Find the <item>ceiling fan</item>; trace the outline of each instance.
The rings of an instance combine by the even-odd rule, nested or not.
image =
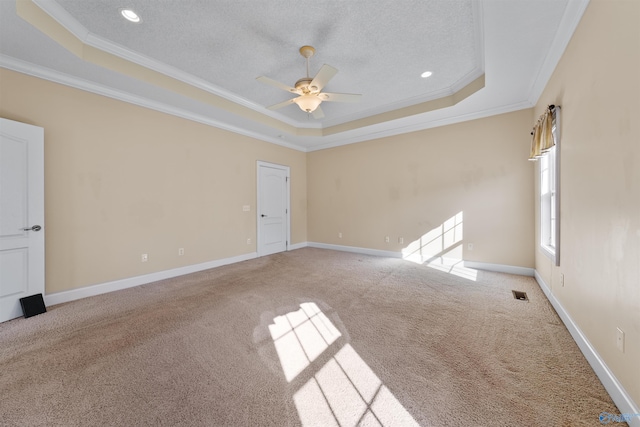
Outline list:
[[[324,64],[314,78],[309,77],[309,58],[315,54],[315,49],[311,46],[302,46],[299,50],[300,54],[306,58],[307,75],[296,82],[294,87],[289,86],[264,76],[258,77],[258,81],[265,83],[298,95],[298,97],[270,106],[268,109],[273,110],[278,109],[293,103],[297,104],[301,110],[311,114],[317,119],[323,118],[324,114],[320,106],[323,101],[338,102],[356,102],[360,100],[361,94],[328,93],[321,91],[328,82],[338,71],[337,69],[328,65]]]

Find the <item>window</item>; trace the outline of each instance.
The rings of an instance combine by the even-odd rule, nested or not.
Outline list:
[[[543,252],[559,265],[559,153],[558,107],[553,113],[553,120],[552,133],[555,145],[540,157],[539,167],[540,183],[540,246]]]

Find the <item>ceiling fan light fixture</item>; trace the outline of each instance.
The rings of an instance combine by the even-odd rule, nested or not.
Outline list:
[[[323,101],[342,102],[356,102],[362,96],[357,94],[329,93],[321,92],[328,82],[339,70],[326,64],[325,63],[313,78],[309,76],[309,58],[315,53],[315,49],[310,46],[301,46],[300,53],[306,60],[307,70],[306,77],[301,78],[295,83],[295,87],[291,87],[287,85],[263,76],[258,77],[257,80],[270,85],[295,94],[300,95],[296,98],[287,100],[268,107],[269,110],[275,110],[296,103],[301,110],[309,114],[313,113],[314,119],[320,119],[324,117],[324,113],[319,106]]]
[[[315,111],[322,101],[318,96],[310,94],[306,94],[308,95],[303,95],[298,97],[293,100],[300,108],[302,110],[308,113]]]
[[[130,22],[139,23],[141,20],[139,16],[137,13],[130,9],[121,9],[120,12],[122,16]]]

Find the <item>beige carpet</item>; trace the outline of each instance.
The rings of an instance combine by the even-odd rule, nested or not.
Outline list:
[[[47,314],[0,323],[0,426],[105,426],[109,425],[278,426],[315,425],[550,426],[597,425],[600,412],[619,413],[570,336],[532,278],[480,271],[474,281],[401,260],[306,248],[47,308]],[[526,291],[530,302],[515,301],[511,289]]]

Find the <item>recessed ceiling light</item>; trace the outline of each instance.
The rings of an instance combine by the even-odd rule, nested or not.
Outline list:
[[[422,79],[423,78],[427,78],[431,76],[432,74],[432,72],[430,71],[426,71],[421,74]]]
[[[129,9],[121,9],[121,13],[124,18],[132,22],[136,23],[140,22],[140,18],[133,10]]]

